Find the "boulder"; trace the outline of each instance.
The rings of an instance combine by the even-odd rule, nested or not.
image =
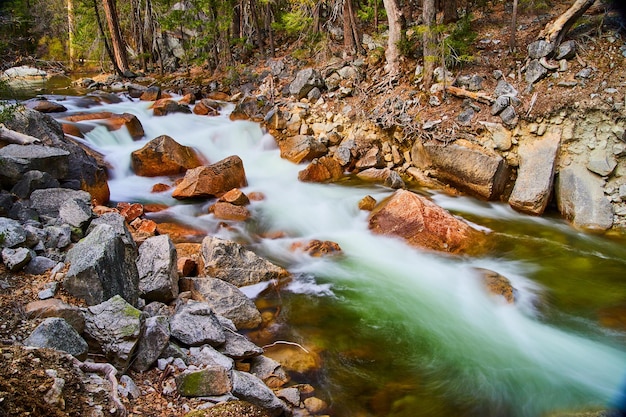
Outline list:
[[[0,149],[0,166],[2,166],[0,177],[4,183],[11,186],[16,184],[23,176],[26,172],[35,170],[48,173],[52,178],[59,179],[64,179],[68,177],[69,165],[69,152],[59,148],[39,145],[22,145],[10,144]]]
[[[250,200],[247,195],[237,188],[234,188],[226,193],[220,197],[219,201],[226,202],[238,206],[245,206],[249,204]]]
[[[139,296],[148,301],[158,301],[166,303],[174,299],[178,296],[178,287],[177,254],[176,250],[171,240],[168,235],[158,235],[146,239],[139,248],[139,255],[136,263],[139,276]]]
[[[300,242],[292,244],[291,250],[295,250],[300,249],[306,253],[313,257],[318,257],[341,254],[342,250],[340,246],[336,242],[328,241],[322,241],[314,239],[304,244]]]
[[[42,144],[62,149],[69,152],[68,163],[69,170],[64,181],[76,183],[81,189],[90,193],[93,199],[102,204],[109,200],[110,192],[108,187],[107,176],[105,168],[99,165],[95,158],[87,153],[81,146],[66,138],[59,123],[48,115],[29,109],[24,109],[16,112],[13,118],[4,122],[7,128],[41,139]]]
[[[248,185],[242,160],[237,156],[230,156],[214,164],[207,166],[201,166],[187,171],[184,178],[173,191],[172,195],[175,199],[218,197],[224,194],[234,188],[239,188]]]
[[[528,44],[527,50],[529,58],[533,59],[537,59],[549,56],[554,50],[554,44],[550,42],[543,40],[538,40]]]
[[[144,372],[150,369],[168,344],[170,339],[170,332],[168,318],[161,315],[150,317],[145,320],[144,329],[142,336],[137,346],[135,358],[132,365],[133,369],[140,372]]]
[[[174,113],[178,113],[191,114],[192,112],[188,105],[179,103],[171,99],[159,99],[153,104],[152,108],[154,116],[163,116]]]
[[[248,359],[263,354],[264,350],[240,334],[230,331],[226,331],[225,334],[226,339],[224,344],[217,348],[218,351],[228,357],[239,360],[242,359]]]
[[[278,143],[281,153],[281,157],[297,164],[303,161],[309,161],[322,156],[326,154],[329,150],[313,136],[305,135],[295,135],[279,141]]]
[[[215,116],[219,115],[222,108],[222,103],[214,100],[204,98],[199,101],[194,105],[193,110],[194,114],[202,115]]]
[[[46,172],[34,170],[24,173],[11,189],[11,193],[22,199],[27,199],[33,191],[37,189],[56,188],[60,187],[59,181]]]
[[[229,393],[232,389],[233,384],[227,369],[219,366],[208,366],[201,369],[188,369],[184,371],[175,378],[178,393],[183,396],[188,397],[196,397],[217,396]]]
[[[106,224],[99,224],[93,228],[87,236],[76,244],[67,252],[66,260],[70,265],[63,283],[64,288],[72,295],[85,300],[88,305],[98,304],[116,295],[120,295],[132,305],[137,305],[139,291],[137,267],[135,263],[136,257],[127,252],[123,239],[115,230],[113,226]]]
[[[62,300],[55,298],[49,298],[51,299],[29,302],[24,308],[24,312],[29,319],[55,317],[62,318],[72,326],[77,332],[82,333],[85,327],[85,320],[82,313],[79,308],[63,302]]]
[[[503,297],[506,302],[510,304],[515,303],[517,291],[512,285],[509,279],[497,273],[497,272],[482,268],[475,268],[479,275],[487,291],[493,295]]]
[[[406,190],[398,190],[388,199],[381,204],[369,217],[369,228],[375,233],[403,238],[410,244],[417,247],[452,253],[463,253],[475,250],[484,237],[481,233],[424,197]]]
[[[213,214],[217,218],[225,220],[240,221],[244,221],[248,219],[251,215],[249,211],[246,207],[234,205],[234,204],[223,202],[218,202],[210,207],[209,212]]]
[[[613,208],[603,190],[604,180],[587,170],[584,166],[574,164],[560,169],[556,183],[556,196],[558,208],[562,215],[576,227],[584,230],[601,232],[613,227]]]
[[[205,265],[204,270],[205,275],[221,279],[238,287],[256,284],[260,282],[284,278],[290,275],[284,268],[278,266],[248,250],[236,242],[225,240],[216,237],[208,236],[202,240],[202,257]]]
[[[298,179],[303,182],[315,182],[320,183],[337,181],[343,177],[343,169],[338,161],[334,158],[325,156],[314,160],[304,169],[298,173]]]
[[[191,366],[195,366],[199,368],[207,366],[219,366],[231,371],[235,365],[233,359],[226,356],[219,352],[214,348],[208,345],[204,345],[199,347],[190,347],[186,356],[186,363]]]
[[[124,113],[118,114],[106,111],[100,112],[81,112],[66,116],[62,119],[71,122],[96,121],[100,124],[104,125],[110,131],[120,130],[123,126],[126,128],[130,136],[135,140],[141,139],[145,133],[142,125],[138,118],[134,114],[128,113]]]
[[[64,188],[50,188],[48,189],[38,189],[33,191],[30,196],[31,206],[40,216],[58,217],[61,209],[69,200],[74,200],[82,206],[91,206],[91,195],[87,192],[79,190],[75,190]]]
[[[263,122],[265,115],[271,108],[269,101],[264,96],[257,97],[251,96],[247,96],[237,103],[228,117],[232,120],[250,120],[256,122]]]
[[[3,217],[0,217],[0,236],[2,236],[2,239],[0,239],[0,247],[5,248],[11,248],[22,245],[26,242],[27,238],[27,233],[26,231],[19,221]]]
[[[190,346],[199,346],[205,344],[216,346],[223,344],[226,340],[224,332],[221,325],[214,312],[207,303],[194,301],[188,301],[187,303],[179,305],[177,310],[170,320],[170,326],[171,336],[183,343]]]
[[[155,101],[160,99],[162,95],[162,92],[160,87],[156,86],[151,86],[146,89],[140,96],[140,100],[145,101]]]
[[[15,249],[10,248],[6,248],[2,249],[2,261],[7,268],[12,272],[16,272],[24,268],[34,257],[36,253],[32,250],[24,247],[20,247]]]
[[[62,318],[52,317],[46,319],[36,327],[24,342],[24,345],[42,348],[49,348],[69,353],[80,360],[86,359],[88,350],[87,342],[83,339],[75,329]]]
[[[307,68],[298,72],[295,78],[289,86],[289,93],[299,99],[305,98],[311,90],[316,87],[321,89],[326,87],[325,86],[323,78],[317,69]]]
[[[423,170],[430,170],[432,176],[443,182],[447,182],[460,189],[487,199],[496,199],[502,194],[509,177],[509,169],[506,162],[500,155],[464,140],[458,140],[453,143],[445,144],[433,141],[426,142],[416,141],[411,152],[412,162],[414,166]]]
[[[548,71],[538,60],[534,59],[527,65],[526,70],[525,79],[528,84],[533,84],[540,80],[547,75]]]
[[[534,138],[527,137],[521,140],[518,152],[519,158],[519,165],[517,178],[512,192],[509,198],[509,203],[512,208],[525,213],[539,215],[543,213],[550,199],[553,186],[557,154],[559,149],[561,134],[560,130],[554,129],[540,137]]]
[[[231,320],[238,329],[253,329],[258,327],[262,323],[261,315],[254,302],[250,299],[234,285],[220,279],[208,277],[201,277],[197,278],[183,278],[180,282],[180,287],[182,291],[197,291],[204,297],[204,301],[218,314]]]
[[[379,182],[391,188],[397,189],[404,188],[405,184],[404,182],[398,173],[388,168],[369,168],[364,170],[357,173],[357,178],[367,181]]]
[[[265,384],[272,388],[277,388],[286,384],[290,379],[289,377],[279,362],[266,356],[261,355],[255,357],[250,360],[250,373],[262,380]]]
[[[261,407],[273,416],[278,416],[287,411],[286,405],[274,394],[272,390],[263,383],[260,379],[253,375],[244,372],[236,371],[232,371],[233,385],[232,393],[238,398]]]
[[[149,177],[173,175],[183,173],[189,169],[195,168],[202,165],[202,159],[193,148],[181,145],[168,135],[162,135],[150,141],[142,148],[131,153],[131,166],[136,175]]]
[[[103,303],[84,309],[85,325],[85,337],[90,347],[104,354],[108,362],[124,373],[130,365],[132,355],[138,344],[141,332],[141,312],[128,303],[120,296],[116,295]]]
[[[83,198],[71,198],[62,203],[59,209],[59,219],[63,222],[75,228],[83,229],[91,219],[93,215],[91,204]]]
[[[374,146],[367,150],[367,152],[362,157],[358,159],[355,165],[357,169],[361,170],[369,168],[382,168],[385,164],[382,153],[377,146]]]

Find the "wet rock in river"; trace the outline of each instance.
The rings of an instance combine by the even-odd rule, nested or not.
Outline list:
[[[214,164],[207,166],[201,166],[187,171],[184,178],[173,191],[172,196],[177,199],[194,198],[202,198],[220,196],[234,188],[240,188],[248,185],[242,160],[237,156],[230,156]]]
[[[147,143],[144,147],[131,153],[131,166],[136,175],[149,177],[174,175],[186,172],[189,169],[195,168],[202,165],[202,159],[193,148],[181,145],[172,138],[166,135],[162,135]]]

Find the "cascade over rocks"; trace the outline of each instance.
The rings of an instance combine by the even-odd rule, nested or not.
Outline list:
[[[131,153],[131,166],[136,175],[149,177],[173,175],[183,173],[189,169],[195,168],[202,165],[202,159],[193,148],[181,145],[172,138],[166,135],[162,135],[150,141],[142,148]]]
[[[445,210],[420,195],[404,190],[398,190],[388,199],[380,204],[369,217],[369,228],[376,233],[404,238],[409,244],[418,247],[457,254],[475,250],[483,243],[484,238],[483,234],[472,228],[465,222],[458,219]]]

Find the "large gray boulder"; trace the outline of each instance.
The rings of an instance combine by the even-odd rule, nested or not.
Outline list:
[[[233,393],[237,398],[244,400],[261,407],[268,411],[272,416],[278,416],[287,410],[287,407],[262,380],[251,374],[234,370],[232,373],[233,385]]]
[[[163,316],[154,316],[146,319],[145,321],[143,334],[137,347],[135,358],[132,365],[133,369],[140,372],[144,372],[150,369],[150,368],[159,357],[163,351],[168,345],[170,338],[169,322],[167,317]]]
[[[102,303],[91,307],[84,310],[85,324],[85,338],[91,347],[103,353],[108,361],[120,371],[125,371],[129,367],[132,355],[138,344],[141,332],[141,312],[128,303],[121,296],[117,295]]]
[[[106,224],[99,224],[83,239],[77,243],[67,252],[66,261],[70,266],[63,283],[64,288],[71,294],[86,301],[88,305],[98,304],[116,295],[120,295],[133,306],[137,305],[139,290],[136,257],[128,256],[124,242],[121,236],[117,234],[113,226]]]
[[[605,231],[613,226],[613,209],[603,190],[604,181],[581,165],[571,165],[560,169],[557,179],[556,188],[556,193],[558,209],[565,218],[571,221],[574,226],[581,229],[591,231]]]
[[[16,247],[22,245],[26,242],[27,238],[27,233],[21,223],[16,220],[4,217],[0,217],[0,247],[5,248],[11,248]]]
[[[487,199],[496,199],[501,195],[508,180],[509,170],[507,163],[501,156],[496,153],[464,140],[458,140],[453,143],[447,144],[434,141],[424,142],[416,141],[411,152],[412,162],[417,168],[430,171],[433,176],[443,182],[447,182],[460,189]]]
[[[52,217],[58,217],[62,206],[69,200],[77,200],[77,204],[90,207],[91,201],[91,195],[87,192],[80,190],[76,190],[65,188],[51,188],[47,189],[39,189],[32,192],[30,197],[31,207],[37,211],[40,215]]]
[[[35,170],[47,173],[56,179],[63,179],[68,176],[69,168],[69,152],[59,148],[34,144],[28,145],[24,145],[10,144],[0,149],[0,165],[2,168],[0,175],[5,184],[15,185],[26,172]]]
[[[244,336],[238,333],[231,331],[225,331],[225,343],[217,348],[218,351],[228,357],[235,359],[243,359],[255,357],[263,354],[264,350],[249,340]]]
[[[88,350],[88,344],[71,325],[62,318],[54,317],[50,317],[41,322],[23,343],[27,346],[31,346],[43,348],[49,348],[66,352],[74,356],[80,360],[86,359]]]
[[[204,270],[205,275],[221,279],[238,287],[256,284],[262,282],[286,277],[290,274],[283,268],[278,266],[248,250],[236,242],[226,240],[210,236],[206,236],[202,242],[202,255],[205,267]]]
[[[233,384],[228,370],[219,366],[208,366],[201,369],[188,369],[184,371],[176,377],[176,385],[179,394],[186,397],[196,397],[217,396],[226,394],[230,392]]]
[[[316,87],[320,89],[325,88],[324,80],[320,73],[315,69],[309,67],[298,72],[294,80],[289,86],[289,93],[299,99],[306,97],[309,92]]]
[[[140,296],[149,301],[160,301],[166,303],[172,300],[178,296],[178,287],[177,254],[176,250],[171,240],[168,235],[158,235],[146,239],[141,245],[139,249],[139,256],[137,262],[137,268],[139,275],[139,288]]]
[[[170,320],[170,326],[171,336],[183,343],[190,346],[199,346],[205,344],[216,346],[223,344],[226,338],[221,324],[208,304],[203,302],[189,301],[185,304],[180,305],[175,313]]]
[[[198,278],[183,278],[180,282],[181,289],[185,291],[196,291],[203,295],[207,303],[216,313],[233,321],[237,329],[253,329],[259,326],[262,321],[261,314],[255,305],[253,301],[249,298],[235,286],[223,280],[209,277],[200,277]]]
[[[536,139],[526,138],[521,141],[518,152],[520,163],[517,178],[509,202],[512,208],[525,213],[539,215],[543,213],[549,201],[553,186],[557,154],[559,149],[561,132],[555,129]]]

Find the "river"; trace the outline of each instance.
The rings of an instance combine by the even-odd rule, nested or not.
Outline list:
[[[144,140],[134,142],[125,130],[110,132],[99,126],[85,136],[86,144],[103,153],[112,166],[110,184],[112,201],[170,204],[170,209],[150,216],[157,221],[172,218],[221,237],[247,243],[247,247],[287,268],[295,278],[279,292],[245,288],[263,311],[278,311],[276,338],[297,343],[320,356],[320,369],[293,376],[297,382],[311,382],[331,405],[331,415],[344,417],[533,416],[605,406],[617,395],[626,375],[625,332],[603,327],[605,311],[626,301],[626,286],[622,285],[626,269],[626,247],[623,240],[578,232],[557,217],[532,217],[516,213],[505,204],[451,196],[433,190],[414,189],[484,231],[495,242],[494,249],[480,257],[438,255],[407,246],[400,240],[369,233],[366,212],[358,210],[358,200],[369,194],[379,201],[393,193],[389,188],[352,181],[338,184],[315,184],[298,182],[297,174],[303,167],[282,159],[273,139],[252,122],[231,122],[226,114],[216,117],[176,114],[154,118],[147,102],[125,101],[87,109],[134,113],[140,120],[146,132]],[[207,210],[209,203],[181,203],[171,198],[170,192],[150,193],[153,183],[173,183],[172,178],[144,178],[135,176],[130,169],[130,152],[163,133],[199,151],[212,163],[234,154],[242,158],[249,185],[243,191],[264,193],[265,199],[251,203],[252,220],[225,228]],[[518,292],[516,304],[507,304],[485,292],[474,268],[488,268],[509,278]],[[329,240],[341,245],[343,256],[315,258],[290,250],[291,244],[312,239]],[[72,110],[78,109],[70,98],[62,103]],[[282,233],[280,238],[259,238]]]

